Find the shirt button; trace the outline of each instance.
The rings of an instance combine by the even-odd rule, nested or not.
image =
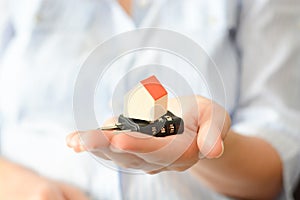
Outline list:
[[[40,14],[36,14],[35,17],[35,21],[38,25],[42,20],[42,16]]]

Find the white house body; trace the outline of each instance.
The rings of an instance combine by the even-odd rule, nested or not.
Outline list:
[[[143,120],[150,121],[154,121],[163,115],[167,113],[167,107],[168,97],[167,92],[155,76],[152,76],[142,81],[125,95],[124,104],[124,111],[123,115],[128,118],[138,119]]]

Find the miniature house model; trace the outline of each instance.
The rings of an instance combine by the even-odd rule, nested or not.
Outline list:
[[[167,113],[167,105],[168,97],[167,92],[155,76],[152,76],[142,81],[125,95],[124,107],[124,111],[123,115],[128,118],[139,119],[149,121],[154,121],[163,115]]]

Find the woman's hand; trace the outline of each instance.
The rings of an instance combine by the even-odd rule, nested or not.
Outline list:
[[[48,179],[39,175],[32,171],[21,166],[0,158],[0,199],[21,200],[67,200],[71,199],[78,200],[86,200],[88,199],[84,193],[77,188],[67,184],[60,182]]]
[[[112,160],[121,167],[139,169],[151,174],[167,170],[182,171],[187,169],[194,165],[199,159],[204,157],[209,158],[218,158],[223,154],[224,148],[223,141],[230,127],[230,118],[224,108],[208,99],[198,96],[190,96],[170,100],[168,106],[170,111],[177,115],[182,117],[185,125],[183,134],[164,137],[155,137],[135,132],[122,132],[117,134],[112,131],[108,131],[94,130],[82,132],[75,132],[70,134],[67,138],[67,144],[77,152],[85,151],[89,151],[101,158]]]

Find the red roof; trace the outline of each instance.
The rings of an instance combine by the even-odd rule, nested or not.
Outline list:
[[[165,89],[156,77],[153,75],[148,78],[141,81],[140,81],[141,83],[146,89],[153,98],[155,100],[156,100],[166,95],[167,95],[167,91]]]

